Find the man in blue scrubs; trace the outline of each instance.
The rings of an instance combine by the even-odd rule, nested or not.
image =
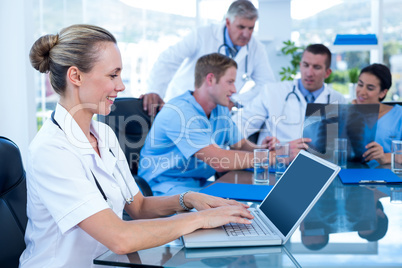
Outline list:
[[[181,193],[187,190],[199,190],[208,184],[207,179],[214,175],[216,171],[226,171],[253,167],[253,149],[258,147],[245,139],[231,119],[229,110],[230,96],[236,92],[235,84],[237,68],[237,64],[233,59],[218,53],[214,53],[203,56],[197,60],[195,71],[195,91],[188,91],[167,103],[156,117],[140,155],[139,175],[148,181],[155,195]],[[273,147],[275,141],[271,138],[267,138],[260,147],[266,148]]]

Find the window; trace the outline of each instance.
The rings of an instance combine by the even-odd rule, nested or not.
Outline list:
[[[64,27],[74,24],[83,23],[94,24],[106,28],[114,34],[118,41],[118,45],[121,51],[123,63],[123,70],[122,75],[126,88],[125,92],[118,96],[132,96],[137,97],[143,93],[145,83],[149,72],[160,53],[170,46],[178,41],[196,27],[222,20],[232,0],[149,0],[145,1],[137,0],[101,0],[97,1],[79,0],[65,0],[61,1],[43,0],[34,0],[35,33],[35,39],[44,34],[54,34]],[[58,96],[51,87],[47,76],[36,73],[35,83],[37,102],[38,129],[43,121],[48,118],[58,100]],[[257,1],[252,1],[258,8]]]
[[[374,1],[360,0],[350,0],[346,1],[336,0],[292,0],[291,4],[292,28],[292,41],[295,41],[297,45],[303,46],[313,43],[322,43],[330,47],[333,44],[336,34],[366,34],[375,33],[375,29],[372,26],[372,8],[376,11],[378,11],[377,7],[372,7]],[[399,58],[402,57],[402,44],[401,40],[402,30],[399,11],[402,7],[402,2],[394,0],[376,0],[383,3],[383,16],[379,15],[382,20],[382,24],[383,44],[377,48],[382,49],[383,55],[383,63],[389,67],[393,75],[393,85],[391,90],[388,94],[386,100],[397,100],[402,99],[402,68]],[[362,47],[362,50],[346,51],[340,51],[333,54],[332,68],[336,77],[333,86],[337,90],[347,95],[349,90],[347,87],[348,79],[347,71],[355,67],[360,69],[370,64],[370,51]]]

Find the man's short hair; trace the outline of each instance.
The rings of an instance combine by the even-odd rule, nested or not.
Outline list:
[[[327,57],[326,62],[325,60],[326,69],[329,69],[331,65],[331,59],[332,55],[330,51],[325,45],[321,44],[309,44],[311,45],[307,46],[303,53],[306,51],[307,51],[315,55],[319,54],[322,55],[326,55]]]
[[[239,17],[251,20],[256,19],[258,19],[258,11],[255,7],[250,1],[246,0],[237,0],[232,3],[229,8],[227,12],[226,17],[227,18],[232,22],[234,21],[235,17]]]
[[[237,64],[234,60],[230,58],[225,55],[218,53],[208,54],[203,56],[198,59],[195,68],[195,88],[200,88],[203,83],[205,78],[209,73],[213,73],[219,83],[219,80],[230,67],[235,67],[237,70]]]

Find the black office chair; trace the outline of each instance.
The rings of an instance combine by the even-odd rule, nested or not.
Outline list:
[[[247,139],[248,140],[256,144],[257,144],[260,132],[261,131],[258,131],[250,135]]]
[[[26,206],[27,199],[26,180],[25,174],[19,149],[15,143],[8,139],[0,136],[0,223],[0,266],[9,268],[18,267],[19,263],[19,258],[25,247],[24,236],[27,223]]]
[[[153,120],[143,109],[143,100],[136,98],[117,98],[115,101],[110,114],[106,116],[98,116],[98,120],[105,123],[111,127],[115,133],[119,141],[121,147],[128,161],[131,172],[135,179],[144,196],[152,196],[153,194],[148,182],[141,177],[137,175],[139,161],[140,151],[144,144],[147,135],[151,127]]]

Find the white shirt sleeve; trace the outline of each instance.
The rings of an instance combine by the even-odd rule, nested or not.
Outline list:
[[[267,102],[266,98],[268,98],[266,91],[266,87],[262,87],[261,91],[257,92],[256,91],[257,95],[251,103],[238,111],[238,112],[234,114],[232,118],[235,123],[244,137],[245,138],[260,130],[263,125],[268,119],[269,115],[268,107],[264,106]]]
[[[263,91],[267,83],[271,83],[276,82],[275,76],[271,67],[266,50],[262,44],[254,38],[254,45],[250,45],[248,59],[248,67],[252,66],[252,71],[250,75],[251,80],[256,84],[248,91],[243,93],[241,91],[238,96],[238,100],[243,104],[248,106],[259,93]],[[239,72],[244,71],[242,70],[238,70]]]

